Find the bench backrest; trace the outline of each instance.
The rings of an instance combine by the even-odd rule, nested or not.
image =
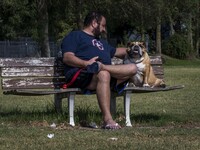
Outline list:
[[[64,68],[61,58],[0,58],[1,78],[2,89],[4,90],[21,89],[50,89],[61,88],[64,83],[65,83],[64,72],[63,70]],[[160,78],[163,78],[164,73],[163,70],[162,61],[160,56],[150,56],[151,60],[151,62],[155,75]]]
[[[58,88],[63,84],[65,83],[63,73],[63,65],[61,60],[56,58],[6,58],[4,59],[0,59],[1,74],[1,78],[2,86],[3,90],[14,89],[47,89]]]

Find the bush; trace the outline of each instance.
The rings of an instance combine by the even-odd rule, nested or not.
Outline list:
[[[182,59],[186,59],[188,57],[191,50],[191,48],[189,42],[188,43],[187,38],[182,35],[178,34],[175,34],[168,39],[163,42],[162,51],[165,54],[175,58]]]

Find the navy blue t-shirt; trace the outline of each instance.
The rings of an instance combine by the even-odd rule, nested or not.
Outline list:
[[[78,57],[81,59],[85,60],[89,60],[94,57],[99,56],[100,59],[103,64],[111,64],[111,59],[114,55],[116,51],[116,48],[113,47],[108,44],[106,40],[98,39],[82,31],[72,31],[64,38],[61,45],[62,53],[63,54],[66,52],[72,52]],[[66,66],[66,68],[67,70],[71,68],[70,66]]]

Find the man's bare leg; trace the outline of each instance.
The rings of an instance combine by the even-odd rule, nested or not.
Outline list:
[[[110,78],[110,73],[106,71],[100,71],[97,76],[97,85],[96,89],[97,97],[101,111],[102,111],[103,117],[104,125],[110,125],[110,128],[121,128],[121,126],[115,124],[117,123],[113,120],[110,110],[110,80],[111,76]]]
[[[101,71],[96,75],[94,76],[91,83],[87,88],[90,89],[96,89],[96,93],[99,105],[100,108],[103,116],[104,125],[110,125],[110,128],[117,129],[122,127],[118,125],[117,125],[115,121],[113,119],[110,110],[110,82],[111,76],[110,78],[110,73],[106,71]]]
[[[102,63],[101,68],[101,69],[99,73],[94,75],[92,81],[88,87],[87,88],[87,89],[94,90],[96,89],[96,92],[99,105],[100,108],[103,116],[104,125],[109,125],[114,128],[121,128],[121,126],[116,126],[116,122],[113,119],[110,110],[110,95],[111,97],[110,88],[110,84],[111,76],[115,77],[116,78],[120,81],[123,81],[128,79],[136,73],[137,69],[135,65],[120,65],[116,66],[110,65],[103,65]]]
[[[137,70],[137,68],[135,64],[131,64],[115,65],[108,65],[100,64],[100,70],[105,70],[109,72],[111,76],[115,78],[120,80],[124,80],[128,79],[134,75],[136,74]]]

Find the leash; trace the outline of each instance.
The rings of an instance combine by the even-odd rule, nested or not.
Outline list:
[[[64,84],[62,88],[65,89],[72,85],[75,81],[79,75],[82,70],[85,69],[86,69],[88,73],[98,73],[99,71],[99,64],[96,62],[92,63],[94,64],[89,65],[85,68],[82,68],[77,71],[70,82],[66,84]]]
[[[69,83],[63,84],[62,88],[65,89],[72,85],[75,81],[79,75],[80,73],[84,68],[82,68],[78,70],[75,74],[72,79]]]
[[[144,60],[143,56],[141,59],[134,61],[133,59],[129,58],[129,61],[132,63],[136,64],[140,63]]]

